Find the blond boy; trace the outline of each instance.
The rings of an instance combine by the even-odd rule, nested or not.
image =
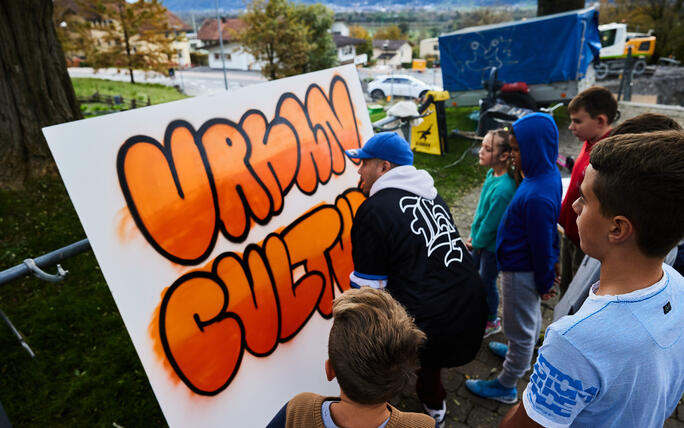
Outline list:
[[[386,428],[401,427],[433,428],[437,425],[433,418],[424,414],[402,412],[388,404],[388,400],[406,389],[415,377],[415,371],[418,367],[418,351],[425,341],[425,334],[418,329],[404,308],[385,291],[365,287],[347,291],[335,299],[333,306],[333,325],[330,332],[328,346],[329,359],[324,363],[328,381],[337,378],[340,388],[340,397],[325,397],[311,393],[298,394],[284,406],[269,424],[267,428],[290,427],[382,427]]]

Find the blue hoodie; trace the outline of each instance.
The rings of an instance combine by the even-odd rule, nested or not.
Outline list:
[[[526,272],[533,272],[536,287],[540,295],[549,291],[553,285],[555,276],[554,265],[559,259],[557,223],[561,204],[562,188],[560,174],[555,164],[558,154],[558,129],[552,117],[543,113],[533,113],[518,120],[512,125],[514,134],[520,148],[522,170],[525,176],[508,207],[498,228],[496,245],[498,266],[501,271]]]

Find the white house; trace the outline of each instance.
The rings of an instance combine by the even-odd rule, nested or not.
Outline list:
[[[333,33],[333,39],[336,46],[338,62],[342,65],[345,64],[354,63],[356,56],[356,46],[365,43],[364,39],[349,37],[337,33]]]
[[[337,33],[343,36],[349,36],[350,34],[349,28],[345,23],[340,21],[337,21],[332,24],[330,32],[334,34]]]
[[[387,65],[398,67],[403,63],[410,63],[412,60],[412,49],[407,40],[373,40],[373,58],[377,60],[378,64]]]
[[[425,39],[420,41],[419,46],[419,54],[421,58],[425,58],[428,56],[434,56],[439,58],[440,54],[439,47],[438,38],[431,38]]]
[[[178,66],[187,67],[191,65],[190,54],[190,44],[187,34],[191,29],[186,23],[173,13],[167,10],[166,13],[170,28],[174,33],[176,40],[172,43],[172,47],[175,51],[176,55],[173,59]]]
[[[223,52],[225,60],[225,68],[235,70],[261,70],[262,66],[252,55],[242,49],[242,47],[236,40],[236,33],[245,28],[246,24],[240,18],[230,18],[232,19],[221,18],[221,26],[223,41]],[[202,24],[197,33],[197,39],[201,40],[208,53],[208,63],[210,68],[219,69],[223,68],[223,62],[221,58],[221,52],[216,19],[207,19]]]

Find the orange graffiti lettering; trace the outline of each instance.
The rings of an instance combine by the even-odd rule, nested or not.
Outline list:
[[[143,235],[160,254],[177,264],[196,265],[206,259],[215,245],[219,231],[232,242],[244,242],[253,223],[265,224],[282,210],[285,196],[294,184],[304,193],[313,195],[319,183],[327,183],[333,174],[343,175],[346,163],[343,150],[362,146],[358,123],[346,82],[339,75],[332,78],[327,96],[317,84],[308,88],[304,104],[292,93],[284,93],[278,101],[275,117],[269,123],[260,111],[252,110],[245,113],[239,123],[220,118],[209,119],[197,131],[185,121],[173,121],[167,127],[163,144],[148,136],[138,136],[128,139],[118,152],[117,167],[120,185],[130,212]]]
[[[245,131],[251,144],[251,151],[248,162],[271,196],[273,203],[272,207],[274,214],[278,214],[282,209],[284,195],[290,190],[296,173],[299,160],[299,153],[296,133],[290,124],[279,119],[272,122],[269,127],[264,116],[258,111],[251,111],[246,113],[240,123],[240,127]]]
[[[227,387],[238,372],[245,349],[253,355],[264,357],[274,352],[278,344],[292,339],[303,327],[318,308],[322,315],[329,317],[333,297],[333,270],[339,291],[345,290],[339,280],[352,272],[351,263],[333,261],[332,252],[348,251],[349,233],[354,214],[363,198],[358,190],[350,190],[338,197],[336,205],[321,205],[304,214],[280,232],[270,234],[261,245],[249,245],[242,257],[232,252],[219,255],[210,265],[211,272],[193,271],[182,276],[165,292],[159,310],[159,316],[154,318],[159,327],[149,326],[152,337],[159,342],[174,374],[194,392],[203,395],[215,395]],[[293,272],[303,266],[304,272],[301,277],[294,279]],[[344,287],[349,288],[348,278]]]
[[[205,272],[196,272],[179,278],[169,289],[162,300],[160,311],[160,331],[163,348],[174,370],[184,383],[196,392],[217,391],[230,382],[235,375],[243,354],[243,347],[234,345],[242,343],[243,327],[239,318],[233,314],[226,311],[227,289],[221,280]]]
[[[233,123],[223,120],[208,121],[200,130],[201,138],[211,169],[218,196],[218,207],[225,234],[233,241],[242,241],[246,238],[250,224],[250,217],[263,224],[268,217],[272,207],[272,199],[252,172],[246,162],[250,148],[247,141],[247,137]]]
[[[212,186],[206,171],[201,149],[193,137],[194,132],[188,123],[180,121],[170,123],[163,146],[150,137],[138,136],[128,139],[119,152],[117,162],[120,184],[130,212],[138,227],[150,243],[159,253],[172,260],[181,260],[189,264],[195,264],[207,257],[215,242],[216,216]]]

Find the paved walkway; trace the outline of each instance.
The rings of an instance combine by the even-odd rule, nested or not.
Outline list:
[[[485,339],[474,361],[461,367],[444,370],[442,376],[444,385],[447,391],[447,416],[446,427],[460,428],[465,427],[480,428],[496,427],[511,406],[494,401],[480,398],[470,393],[465,387],[465,380],[470,378],[485,379],[494,379],[502,368],[502,360],[491,353],[486,345],[493,340],[507,342],[502,332]],[[463,236],[468,236],[473,214],[478,200],[481,187],[477,187],[458,201],[452,209],[456,225]],[[422,406],[412,387],[391,402],[400,409],[417,412],[423,412]],[[674,413],[665,423],[665,428],[684,428],[684,398],[682,399]],[[552,321],[553,317],[553,308],[559,299],[555,298],[542,303],[543,332]],[[529,381],[530,371],[517,384],[519,398]],[[566,148],[570,155],[571,149]],[[578,146],[575,152],[580,152]],[[537,360],[534,354],[533,361]]]

